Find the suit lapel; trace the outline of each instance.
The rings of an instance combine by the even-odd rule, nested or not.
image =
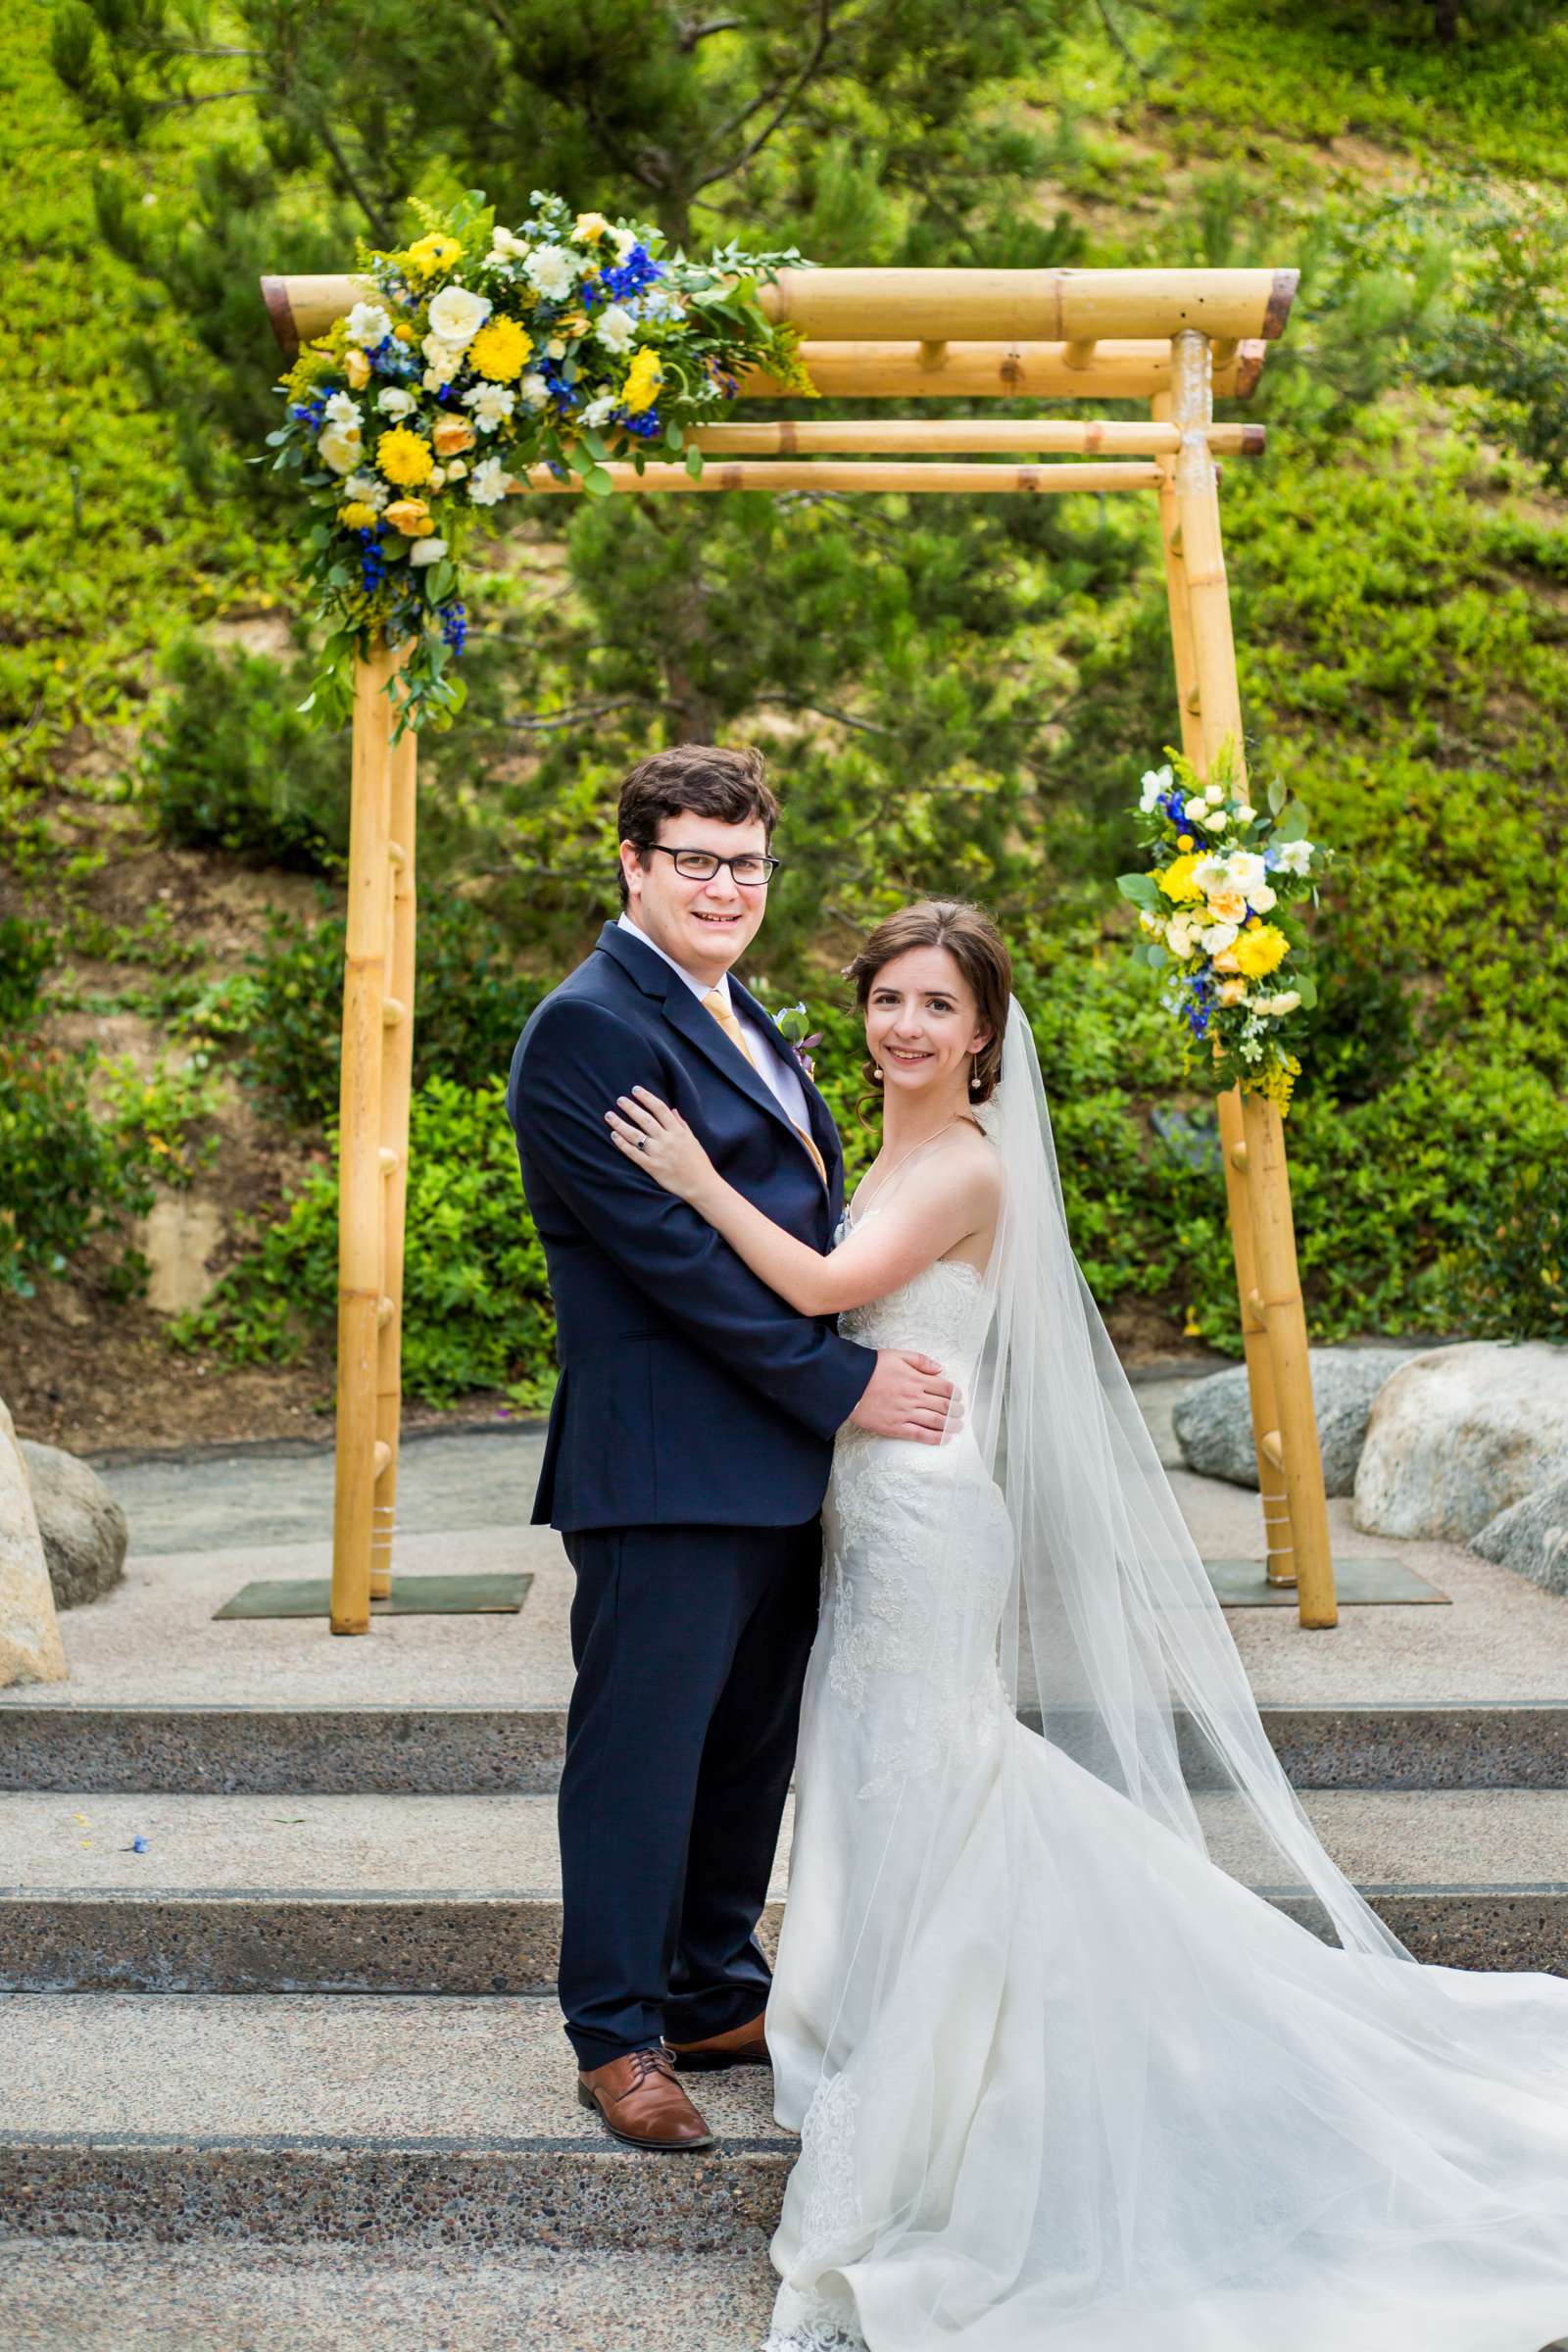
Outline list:
[[[793,1069],[801,1085],[808,1111],[808,1128],[828,1169],[830,1195],[834,1185],[834,1171],[842,1165],[842,1145],[829,1109],[803,1063],[778,1029],[772,1016],[732,974],[729,982],[732,1001],[738,1001],[765,1032],[774,1052]]]
[[[709,1013],[678,971],[615,923],[607,921],[598,944],[651,999],[662,1002],[664,1015],[681,1036],[722,1076],[778,1125],[797,1151],[802,1148],[800,1134],[764,1079]],[[811,1082],[796,1063],[808,1110],[813,1137],[829,1170],[829,1198],[833,1196],[841,1163],[839,1142],[830,1115]],[[787,1056],[789,1051],[764,1008],[731,976],[731,996],[767,1031],[773,1050]]]

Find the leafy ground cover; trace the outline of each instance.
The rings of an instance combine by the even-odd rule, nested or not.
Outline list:
[[[989,211],[951,212],[964,153],[933,138],[921,182],[893,82],[861,96],[861,139],[801,123],[697,204],[693,233],[794,239],[824,260],[1302,261],[1302,295],[1253,409],[1270,426],[1265,460],[1227,467],[1224,501],[1251,760],[1298,789],[1339,860],[1318,920],[1323,1014],[1288,1135],[1313,1335],[1482,1331],[1567,1337],[1563,716],[1568,706],[1568,262],[1559,221],[1568,31],[1551,10],[1480,8],[1447,45],[1410,11],[1210,0],[1183,9],[1107,7],[1026,11],[1034,26],[968,94]],[[50,12],[21,0],[0,81],[15,200],[6,223],[20,435],[0,629],[6,871],[1,886],[0,1320],[21,1423],[104,1444],[154,1415],[159,1436],[227,1426],[195,1375],[224,1364],[245,1429],[294,1427],[324,1399],[331,1331],[337,957],[346,753],[296,719],[304,669],[283,520],[238,466],[271,365],[260,315],[235,286],[264,245],[310,268],[325,221],[351,235],[353,197],[234,107],[171,108],[130,142],[101,105],[90,132],[47,63]],[[981,896],[1006,924],[1043,1055],[1079,1256],[1129,1352],[1238,1344],[1211,1104],[1190,1092],[1110,879],[1128,860],[1127,806],[1173,725],[1162,584],[1151,516],[1128,502],[800,499],[687,501],[521,517],[476,599],[466,723],[421,749],[422,963],[405,1354],[409,1394],[440,1408],[478,1396],[536,1410],[551,1384],[550,1311],[495,1084],[517,1025],[611,907],[613,784],[631,759],[678,731],[762,741],[785,792],[787,863],[754,978],[771,1003],[805,998],[826,1038],[817,1059],[858,1167],[868,1150],[840,974],[858,925],[924,888]],[[142,1298],[148,1204],[179,1195],[218,1203],[220,1287],[173,1317]],[[193,338],[169,299],[222,280],[211,334]],[[585,200],[640,201],[585,154]],[[928,80],[940,36],[920,18],[908,81]],[[67,10],[74,55],[120,19]],[[127,1395],[105,1418],[100,1393],[111,1361]],[[63,1298],[80,1342],[50,1349]],[[95,216],[96,169],[119,174]]]

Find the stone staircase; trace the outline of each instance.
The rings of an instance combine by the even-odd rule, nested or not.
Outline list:
[[[0,1983],[5,2053],[0,2125],[0,2308],[21,2316],[0,2331],[8,2347],[172,2348],[199,2326],[209,2345],[282,2348],[341,2341],[351,2313],[355,2345],[535,2345],[543,2352],[651,2352],[662,2343],[744,2352],[766,2330],[766,2241],[793,2153],[757,2074],[715,2078],[701,2090],[719,2144],[696,2162],[649,2160],[609,2141],[578,2107],[552,1991],[561,1918],[552,1792],[564,1729],[559,1707],[103,1706],[38,1701],[0,1708]],[[1568,1706],[1496,1703],[1268,1708],[1268,1728],[1328,1844],[1419,1956],[1457,1965],[1568,1968]]]
[[[554,1537],[525,1528],[530,1442],[475,1438],[410,1446],[404,1569],[531,1569],[535,1583],[520,1617],[379,1620],[368,1640],[333,1642],[313,1623],[214,1622],[213,1611],[250,1576],[322,1575],[329,1464],[318,1459],[137,1467],[123,1474],[134,1545],[124,1590],[64,1620],[71,1683],[0,1693],[0,2348],[8,2352],[752,2352],[765,2334],[772,2292],[764,2246],[793,2155],[758,2074],[711,2078],[700,2088],[718,2145],[698,2160],[649,2159],[611,2142],[579,2108],[552,1990],[561,1921],[553,1812],[570,1676],[565,1624],[571,1578]],[[1418,1955],[1458,1965],[1568,1969],[1568,1608],[1466,1554],[1404,1548],[1452,1605],[1348,1611],[1335,1636],[1302,1636],[1286,1610],[1231,1613],[1273,1742],[1331,1848]],[[1184,1478],[1182,1504],[1206,1554],[1245,1554],[1256,1498]],[[1356,1546],[1335,1504],[1337,1545]]]

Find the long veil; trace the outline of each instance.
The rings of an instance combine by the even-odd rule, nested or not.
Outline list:
[[[797,1844],[769,2024],[781,2118],[804,2133],[773,2255],[784,2279],[770,2344],[788,2352],[868,2343],[908,2352],[1527,2352],[1568,2326],[1568,1987],[1543,1976],[1484,1977],[1417,1966],[1327,1853],[1276,1758],[1200,1556],[1071,1249],[1041,1073],[1027,1019],[1011,1004],[999,1091],[982,1114],[1005,1172],[1004,1211],[983,1282],[940,1266],[845,1325],[875,1344],[928,1346],[934,1318],[969,1400],[963,1436],[933,1450],[842,1437],[827,1520],[830,1560],[804,1718]]]

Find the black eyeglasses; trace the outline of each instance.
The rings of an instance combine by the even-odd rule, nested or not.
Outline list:
[[[783,860],[769,855],[744,854],[730,858],[695,849],[675,848],[660,843],[646,845],[672,857],[677,871],[683,878],[705,880],[713,878],[720,866],[727,866],[734,882],[744,888],[766,885]]]

